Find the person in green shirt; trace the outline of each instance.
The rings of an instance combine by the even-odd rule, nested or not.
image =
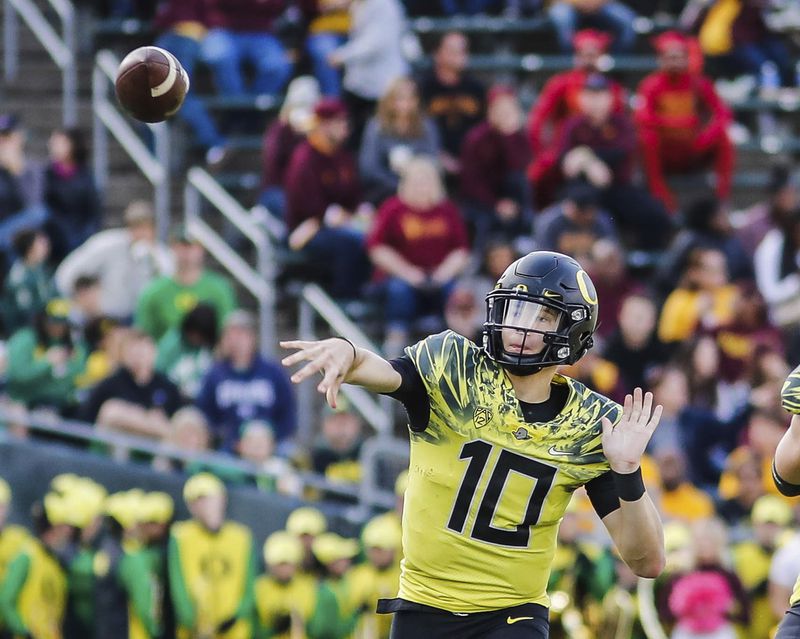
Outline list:
[[[358,600],[358,593],[352,578],[352,561],[359,553],[359,545],[356,540],[343,538],[336,533],[324,532],[314,540],[312,548],[316,559],[323,565],[325,573],[320,582],[320,589],[330,589],[335,599],[338,612],[335,621],[329,621],[327,627],[314,639],[350,639],[363,613],[366,609],[365,602]]]
[[[169,329],[178,326],[183,316],[200,302],[207,302],[215,308],[219,326],[236,305],[234,290],[228,279],[205,268],[205,252],[203,247],[189,236],[185,228],[181,227],[172,232],[171,244],[175,257],[175,271],[173,275],[160,277],[150,283],[142,292],[137,302],[134,321],[135,325],[150,335],[157,341],[163,337]]]
[[[143,546],[140,551],[145,559],[153,589],[156,618],[162,628],[162,636],[166,639],[175,638],[175,624],[174,611],[168,585],[167,550],[170,526],[174,515],[174,503],[171,497],[163,492],[148,492],[142,498],[140,504],[140,535]]]
[[[41,230],[22,230],[14,239],[13,244],[17,258],[13,263],[3,284],[2,301],[0,308],[4,333],[8,335],[21,328],[29,325],[50,299],[58,295],[52,274],[46,264],[50,251],[50,245],[47,237]]]
[[[85,352],[82,344],[73,342],[69,324],[69,303],[65,300],[56,298],[49,301],[37,317],[33,327],[20,329],[12,335],[8,342],[7,392],[11,399],[24,403],[28,407],[49,407],[63,412],[75,404],[75,379],[84,368]]]

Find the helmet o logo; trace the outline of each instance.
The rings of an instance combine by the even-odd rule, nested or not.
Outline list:
[[[589,304],[594,306],[598,304],[598,302],[596,290],[587,273],[583,270],[579,270],[576,275],[578,287],[585,301]]]

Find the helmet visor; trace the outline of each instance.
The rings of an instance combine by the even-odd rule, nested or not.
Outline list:
[[[545,346],[546,342],[544,338],[545,334],[559,332],[564,322],[564,314],[561,310],[533,301],[521,299],[508,299],[501,302],[497,315],[502,333],[502,348],[508,354],[517,356],[534,355],[541,353]]]

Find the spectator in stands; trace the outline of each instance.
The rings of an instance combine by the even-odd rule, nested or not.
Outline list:
[[[607,212],[599,208],[600,193],[594,186],[582,180],[569,182],[565,187],[563,200],[540,212],[535,218],[534,235],[537,248],[541,250],[552,250],[578,258],[591,255],[592,248],[598,239],[616,240],[616,230],[613,222]]]
[[[654,395],[654,401],[663,406],[662,420],[657,435],[655,433],[648,447],[648,453],[653,454],[659,451],[675,448],[679,449],[684,446],[684,440],[682,422],[683,413],[689,404],[689,391],[687,374],[672,362],[653,371],[647,382]]]
[[[44,166],[27,158],[25,147],[27,136],[18,117],[12,114],[2,114],[0,118],[0,251],[8,252],[15,234],[23,229],[40,227],[47,221],[48,213],[44,205]]]
[[[66,255],[82,244],[101,228],[102,212],[94,180],[88,165],[88,150],[83,132],[78,129],[56,129],[51,135],[48,142],[49,160],[45,173],[45,201],[49,214],[45,227],[53,247],[53,263],[60,263]]]
[[[734,457],[730,455],[726,465],[725,472],[730,474],[735,478],[737,487],[734,493],[729,497],[722,499],[717,509],[719,516],[726,521],[729,526],[735,526],[748,523],[752,509],[757,499],[764,494],[764,489],[761,479],[761,470],[759,461],[751,449],[744,448],[741,455]]]
[[[82,275],[76,278],[70,297],[71,307],[71,314],[70,321],[73,326],[80,329],[84,328],[88,323],[101,317],[105,317],[102,307],[102,290],[99,278],[93,275]]]
[[[593,244],[591,253],[587,259],[587,271],[590,275],[597,291],[598,299],[602,299],[603,303],[598,310],[598,325],[595,334],[595,341],[607,339],[616,327],[622,303],[627,296],[641,285],[631,276],[626,261],[626,255],[619,243],[609,239],[599,239]]]
[[[613,96],[607,78],[600,74],[590,74],[579,96],[580,114],[569,119],[564,125],[557,145],[563,177],[567,180],[584,179],[601,191],[601,202],[618,223],[620,230],[633,235],[637,248],[656,249],[664,245],[671,232],[671,222],[663,206],[644,189],[632,182],[635,162],[636,140],[633,124],[627,116],[613,111]]]
[[[768,305],[772,321],[782,331],[789,361],[793,361],[800,357],[800,277],[798,270],[797,256],[800,251],[800,212],[796,212],[781,228],[774,228],[766,234],[756,250],[754,257],[755,276],[758,288]]]
[[[85,350],[82,344],[74,342],[70,333],[69,321],[69,305],[66,300],[55,298],[50,300],[37,316],[32,326],[21,328],[10,337],[7,347],[8,351],[7,392],[10,398],[23,403],[29,408],[48,408],[68,414],[74,407],[75,397],[75,379],[83,368],[85,357]]]
[[[636,33],[633,25],[636,15],[628,6],[617,0],[558,0],[549,7],[548,15],[554,27],[560,49],[564,54],[572,51],[574,37],[577,27],[591,26],[604,30],[612,31],[615,35],[613,49],[614,53],[625,53],[631,49],[635,43]]]
[[[466,218],[472,229],[475,241],[481,246],[490,235],[503,235],[512,240],[523,240],[531,236],[531,205],[530,188],[525,175],[525,170],[530,161],[530,150],[524,130],[523,114],[517,96],[511,87],[497,85],[490,90],[487,97],[487,119],[469,131],[462,146],[460,159],[461,169],[460,180]],[[531,246],[520,246],[520,252],[528,252]]]
[[[777,550],[772,559],[769,576],[768,591],[773,613],[780,618],[787,611],[787,602],[793,592],[800,570],[800,533],[795,533]]]
[[[409,77],[399,77],[390,84],[378,102],[377,113],[368,122],[363,135],[359,156],[359,173],[367,200],[377,206],[396,193],[401,174],[412,158],[417,155],[439,156],[439,135],[434,123],[425,116],[421,108],[416,84]]]
[[[386,347],[397,353],[404,346],[415,321],[427,313],[441,316],[446,300],[454,285],[455,278],[463,272],[470,260],[466,229],[454,204],[448,200],[436,166],[431,159],[420,157],[412,160],[406,168],[396,196],[386,201],[381,207],[367,241],[370,257],[382,276],[386,278],[383,286],[386,296]]]
[[[303,574],[317,578],[321,567],[314,557],[313,550],[313,541],[326,531],[328,526],[326,517],[320,510],[309,506],[303,506],[292,511],[287,518],[285,527],[288,532],[301,541],[303,548],[303,557],[301,568]]]
[[[213,363],[214,357],[214,350],[217,344],[219,323],[216,310],[210,303],[200,302],[183,316],[179,326],[169,329],[158,343],[158,355],[156,361],[156,369],[165,374],[179,387],[183,395],[188,398],[195,398],[200,389],[203,378]]]
[[[440,0],[441,11],[444,16],[452,17],[457,16],[470,16],[489,13],[496,9],[498,4],[497,0]]]
[[[314,76],[318,80],[322,95],[329,97],[341,97],[342,87],[341,73],[337,68],[329,63],[328,56],[334,51],[346,43],[350,28],[351,18],[348,10],[352,0],[300,0],[298,4],[307,27],[308,34],[306,38],[305,46],[312,63]]]
[[[624,390],[627,394],[637,387],[645,388],[651,386],[648,382],[653,371],[659,366],[664,364],[668,356],[668,351],[658,337],[656,330],[657,312],[655,304],[650,297],[642,291],[629,294],[623,301],[619,311],[617,328],[610,336],[603,349],[603,357],[617,366]]]
[[[408,74],[408,66],[402,50],[402,39],[406,31],[406,19],[403,6],[398,0],[350,0],[350,29],[348,41],[328,55],[327,61],[333,68],[344,67],[344,99],[348,106],[352,122],[352,147],[356,149],[360,146],[363,129],[367,120],[373,113],[378,102],[395,79]]]
[[[344,147],[348,134],[347,112],[343,102],[325,98],[314,107],[315,122],[305,142],[299,145],[292,155],[285,179],[287,210],[288,243],[291,250],[300,251],[307,262],[323,265],[331,280],[330,291],[335,298],[354,299],[360,296],[361,288],[370,274],[363,244],[365,234],[353,226],[353,218],[364,211],[355,159]]]
[[[573,69],[552,75],[545,83],[531,110],[528,125],[528,132],[533,160],[528,170],[528,177],[535,186],[534,195],[538,208],[543,208],[554,201],[560,180],[559,159],[556,154],[555,143],[565,122],[580,111],[579,97],[588,75],[600,71],[599,62],[611,43],[611,38],[608,34],[592,29],[577,31],[573,39],[574,50]],[[612,80],[610,84],[613,98],[613,111],[621,114],[625,109],[626,92],[621,84]]]
[[[653,43],[657,51],[660,69],[647,76],[639,85],[637,119],[644,166],[650,189],[671,211],[677,210],[677,203],[664,178],[669,174],[694,172],[712,163],[716,172],[716,193],[720,200],[726,201],[730,195],[732,175],[736,154],[726,130],[733,116],[718,95],[709,79],[690,70],[688,39],[683,35],[672,30],[654,38]]]
[[[46,235],[40,230],[23,230],[14,239],[14,249],[17,257],[3,283],[2,302],[0,306],[0,317],[2,317],[3,332],[6,336],[21,328],[31,325],[34,319],[42,311],[49,300],[55,297],[57,292],[49,269],[46,264],[50,251],[50,244]]]
[[[76,379],[79,401],[84,400],[86,391],[107,377],[116,370],[120,362],[121,352],[121,345],[124,339],[126,328],[120,325],[118,321],[110,317],[100,316],[89,321],[83,326],[82,335],[87,354],[85,366],[82,372]]]
[[[302,482],[289,461],[275,454],[276,449],[275,434],[274,430],[268,422],[261,420],[251,420],[243,424],[237,448],[240,457],[257,468],[257,473],[255,477],[255,485],[262,490],[300,497],[302,490]]]
[[[205,267],[205,249],[188,231],[184,225],[174,228],[171,234],[171,245],[175,258],[175,272],[171,275],[166,275],[154,280],[141,292],[137,301],[134,324],[155,339],[160,340],[170,328],[179,326],[184,315],[201,301],[211,304],[215,309],[219,323],[236,307],[234,288],[230,281],[223,276]]]
[[[227,493],[223,483],[211,473],[200,473],[190,478],[184,486],[184,500],[193,518],[173,524],[170,534],[168,557],[170,586],[178,629],[178,636],[191,636],[194,631],[199,636],[241,638],[252,636],[251,621],[255,612],[254,589],[255,558],[251,533],[245,526],[225,519]],[[207,565],[209,555],[214,558],[213,569]],[[213,586],[209,588],[209,576],[213,581]]]
[[[217,90],[225,96],[242,96],[249,93],[258,96],[276,97],[291,76],[293,64],[288,53],[273,31],[275,22],[285,9],[287,4],[285,0],[208,0],[206,7],[207,23],[210,29],[201,45],[201,55],[212,69]],[[244,63],[250,63],[254,69],[253,86],[248,90],[245,85]]]
[[[185,452],[200,455],[211,450],[211,435],[210,428],[203,412],[194,406],[189,405],[181,408],[173,414],[170,423],[171,430],[169,440],[177,448]]]
[[[739,237],[734,233],[727,208],[716,197],[702,197],[690,204],[685,211],[682,227],[673,239],[666,254],[662,257],[656,276],[658,286],[665,294],[677,286],[686,266],[687,258],[693,250],[699,248],[709,248],[721,251],[724,255],[731,281],[752,280],[753,270],[751,257],[747,254]]]
[[[364,441],[361,418],[352,410],[348,401],[341,397],[337,402],[337,409],[332,409],[325,404],[320,434],[311,447],[310,458],[312,471],[325,476],[329,481],[357,484],[362,480],[362,468],[359,460],[362,445]]]
[[[278,117],[271,122],[264,133],[262,148],[262,160],[263,166],[260,202],[276,219],[284,220],[286,211],[286,195],[284,189],[285,179],[292,153],[302,143],[313,124],[313,110],[319,99],[320,91],[318,83],[309,76],[299,76],[290,83]]]
[[[420,92],[429,116],[436,121],[440,135],[442,149],[441,162],[447,175],[457,175],[460,170],[460,158],[462,144],[469,130],[484,118],[486,92],[484,86],[466,71],[469,54],[469,43],[464,33],[453,31],[443,34],[433,55],[433,68],[420,79]]]
[[[116,371],[97,385],[91,392],[81,408],[81,416],[84,421],[97,423],[100,428],[158,439],[165,439],[171,431],[169,419],[185,402],[178,388],[163,374],[155,370],[156,347],[150,336],[135,329],[127,329],[120,347],[120,365]]]
[[[668,447],[660,450],[654,454],[661,479],[661,502],[663,515],[669,519],[676,519],[684,521],[692,521],[711,517],[714,513],[714,507],[711,498],[704,492],[693,485],[687,477],[686,460],[685,456],[679,448]]]
[[[359,545],[355,539],[344,538],[333,532],[325,532],[315,539],[312,547],[314,556],[322,567],[322,575],[319,586],[320,590],[328,589],[334,594],[335,604],[331,609],[337,612],[335,618],[329,620],[329,627],[337,627],[343,636],[350,636],[358,624],[362,611],[359,603],[351,594],[353,589],[351,568],[354,560],[359,553]]]
[[[255,318],[248,312],[239,310],[231,313],[225,323],[219,347],[220,359],[209,370],[203,380],[196,402],[208,419],[220,449],[226,452],[234,452],[242,425],[249,420],[258,419],[266,421],[274,426],[276,438],[279,444],[287,442],[294,433],[297,425],[294,392],[281,366],[259,355]]]
[[[800,209],[800,186],[791,165],[782,164],[773,166],[770,170],[769,178],[766,190],[766,199],[758,203],[734,216],[734,223],[737,234],[748,256],[752,259],[758,246],[769,231],[776,227],[783,227]]]
[[[161,3],[153,23],[154,28],[161,33],[154,44],[169,51],[178,59],[192,82],[196,65],[200,60],[209,25],[208,1],[204,0],[167,0]],[[195,88],[190,88],[176,117],[185,122],[190,128],[196,139],[206,151],[206,160],[209,165],[218,165],[226,155],[226,141],[198,95]]]
[[[82,276],[94,276],[100,280],[101,292],[101,305],[103,313],[124,320],[129,320],[133,315],[137,299],[144,288],[156,277],[172,273],[173,259],[168,249],[157,241],[154,214],[151,203],[141,200],[129,203],[124,214],[125,228],[104,230],[96,234],[68,256],[56,271],[56,283],[63,296],[69,295],[73,292],[76,280]]]
[[[698,247],[690,251],[682,281],[678,288],[671,293],[664,304],[659,322],[659,338],[666,343],[673,342],[683,342],[701,330],[713,330],[732,321],[736,302],[739,295],[739,289],[729,281],[726,259],[723,253],[715,249]]]

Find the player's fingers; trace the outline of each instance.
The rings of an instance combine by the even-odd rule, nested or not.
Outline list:
[[[338,394],[341,386],[341,378],[337,378],[331,385],[328,389],[326,393],[326,399],[330,408],[337,409]]]
[[[336,380],[340,373],[338,368],[329,362],[324,367],[324,373],[323,378],[317,387],[319,391],[325,393]]]
[[[663,406],[659,404],[655,408],[652,416],[649,422],[648,426],[652,429],[656,428],[660,422],[663,410]]]
[[[632,423],[638,423],[642,410],[642,391],[640,387],[636,387],[633,392],[632,409],[631,408],[630,421]]]
[[[291,366],[299,362],[307,359],[311,359],[314,357],[314,353],[310,351],[306,350],[300,350],[282,359],[281,362],[284,366]]]
[[[650,420],[651,416],[653,400],[653,394],[648,391],[644,395],[642,410],[640,420],[642,426],[646,426]]]
[[[613,430],[613,425],[610,419],[603,417],[601,421],[602,429],[602,435],[604,438],[610,436]]]
[[[321,370],[324,365],[324,360],[320,358],[316,358],[307,364],[292,375],[291,380],[294,383],[299,383],[303,381]]]
[[[633,398],[631,394],[626,394],[623,405],[623,419],[629,419],[632,412]]]
[[[311,346],[318,344],[319,343],[314,341],[292,340],[278,342],[280,346],[285,349],[306,349]]]

